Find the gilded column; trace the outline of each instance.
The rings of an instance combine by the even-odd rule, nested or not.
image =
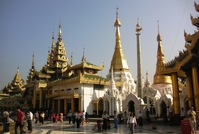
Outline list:
[[[193,90],[192,85],[191,74],[190,73],[186,73],[186,81],[187,85],[188,97],[188,103],[189,107],[193,106]]]
[[[60,113],[60,99],[58,99],[58,113]]]
[[[78,99],[79,102],[78,107],[79,111],[81,111],[81,98]],[[74,106],[73,107],[74,109]]]
[[[195,110],[198,111],[199,111],[199,82],[198,84],[199,79],[198,78],[198,74],[197,63],[193,63],[192,66],[192,73],[193,87],[194,94],[195,106]]]
[[[42,96],[42,89],[43,91],[42,87],[40,90],[39,88],[39,98],[40,96],[39,104],[39,108],[42,108],[43,97]]]
[[[171,76],[172,80],[173,95],[173,106],[174,114],[180,114],[180,109],[179,94],[179,89],[177,77],[177,73],[173,73]]]

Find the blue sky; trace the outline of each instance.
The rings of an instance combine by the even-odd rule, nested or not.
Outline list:
[[[83,47],[85,47],[84,51],[87,61],[100,66],[104,62],[105,66],[104,70],[98,73],[99,75],[106,76],[110,67],[110,64],[114,50],[115,42],[115,32],[114,23],[116,16],[116,5],[118,5],[119,18],[122,25],[120,29],[121,37],[121,42],[123,47],[123,51],[129,67],[134,79],[136,79],[137,75],[136,37],[135,32],[136,25],[138,17],[143,30],[141,32],[142,71],[143,78],[148,70],[150,81],[153,82],[153,76],[155,72],[157,56],[157,36],[158,30],[157,21],[159,21],[160,35],[161,33],[163,39],[162,43],[166,62],[171,60],[178,55],[179,51],[185,49],[184,30],[188,33],[193,34],[196,29],[191,23],[190,14],[197,18],[198,14],[194,7],[194,0],[146,0],[129,0],[127,1],[117,0],[36,0],[29,1],[23,0],[18,0],[14,1],[10,0],[1,0],[0,3],[0,73],[0,89],[12,81],[17,71],[17,67],[19,66],[20,74],[23,79],[26,80],[31,66],[33,51],[35,56],[35,67],[37,70],[41,70],[42,66],[46,64],[48,50],[51,45],[52,32],[54,32],[55,40],[57,40],[58,32],[58,27],[61,22],[62,26],[63,40],[64,41],[68,59],[73,52],[73,58],[74,64],[80,63],[83,53]]]

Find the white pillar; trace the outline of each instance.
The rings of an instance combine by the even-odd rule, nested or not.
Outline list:
[[[109,100],[109,115],[111,115],[111,105],[112,107],[111,102],[111,97]]]
[[[97,101],[97,116],[98,114],[98,105],[99,103]]]
[[[106,102],[104,98],[103,100],[104,106],[103,107],[103,111],[106,111],[105,107],[106,109],[106,103],[104,102]]]

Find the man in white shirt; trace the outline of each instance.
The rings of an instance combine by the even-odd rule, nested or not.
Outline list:
[[[29,133],[32,133],[32,127],[33,113],[29,110],[28,109],[27,117],[28,127]]]

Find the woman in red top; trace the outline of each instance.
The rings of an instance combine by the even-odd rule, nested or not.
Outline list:
[[[19,126],[20,128],[20,134],[22,134],[23,130],[22,127],[23,129],[23,124],[22,126],[24,115],[22,111],[21,111],[19,107],[17,107],[17,114],[15,128],[15,134],[17,134],[17,130]]]

